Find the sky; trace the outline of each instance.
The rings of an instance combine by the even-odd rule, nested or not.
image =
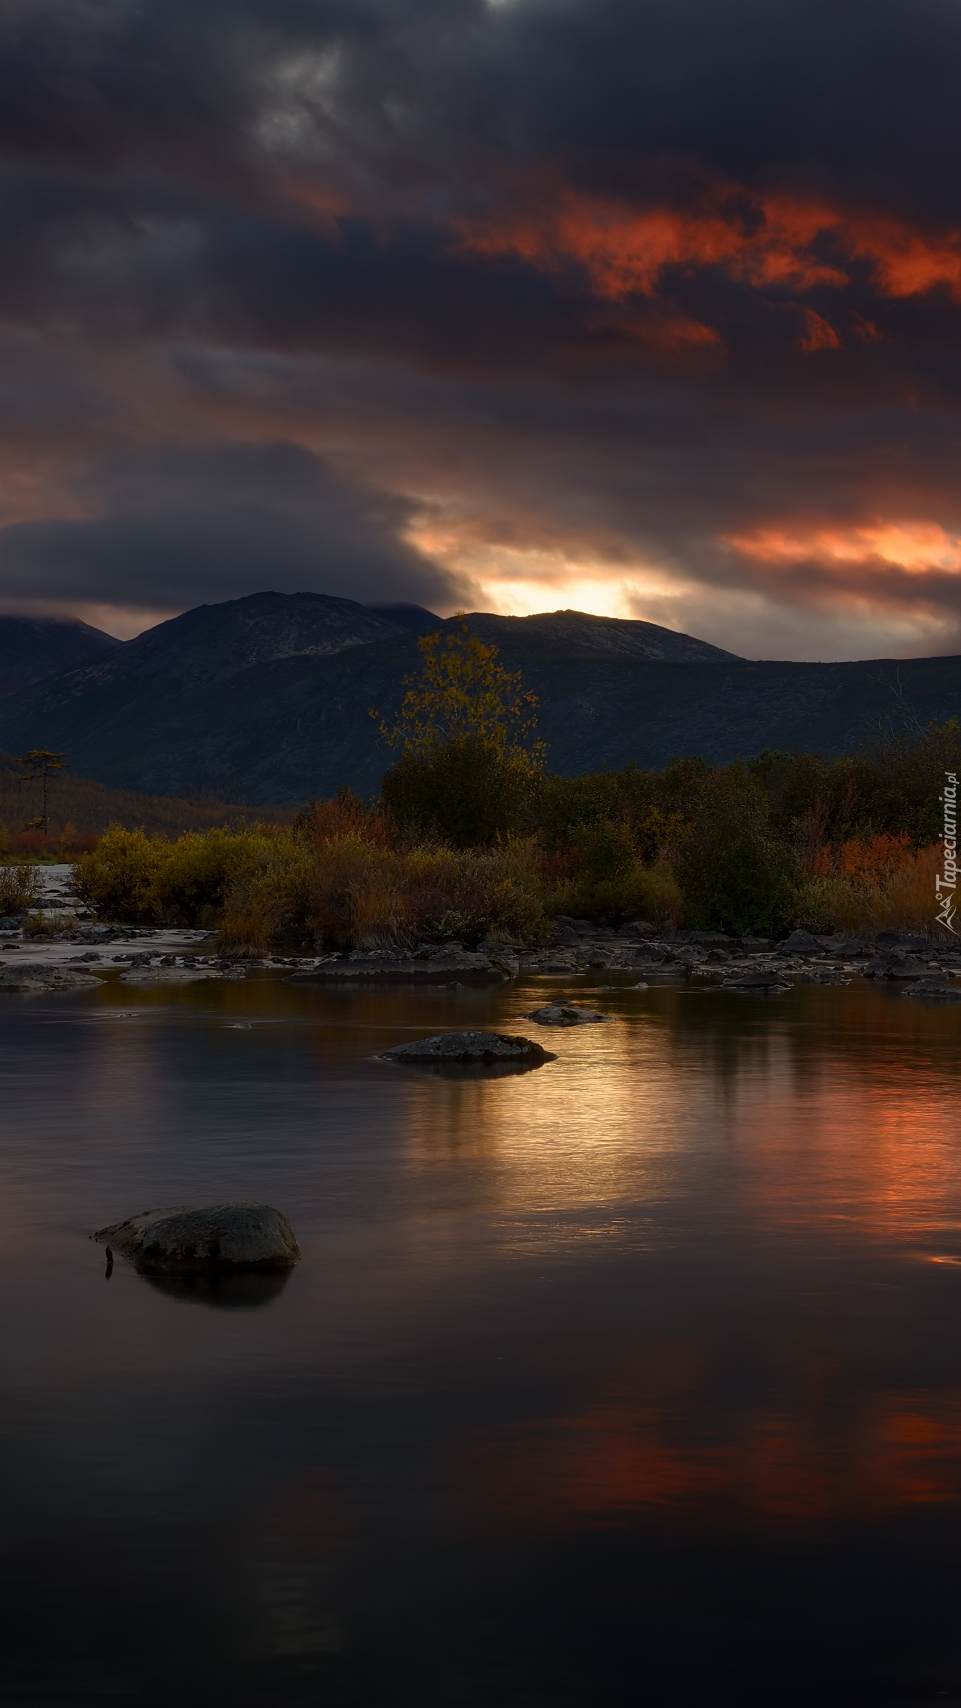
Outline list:
[[[125,638],[180,610],[269,588],[511,614],[570,608],[664,623],[749,657],[824,659],[961,653],[961,100],[961,7],[952,0],[287,0],[4,0],[0,24],[0,610],[81,617]]]

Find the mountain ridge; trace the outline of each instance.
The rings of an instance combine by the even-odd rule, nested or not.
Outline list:
[[[14,751],[41,744],[66,749],[76,770],[111,786],[152,795],[213,793],[268,806],[331,793],[344,782],[363,795],[375,793],[394,756],[381,739],[370,708],[390,719],[420,663],[417,631],[393,625],[355,603],[323,596],[267,594],[189,612],[126,644],[116,657],[52,677],[0,704],[0,745]],[[961,714],[961,658],[823,664],[745,660],[693,638],[647,624],[568,611],[515,618],[481,612],[443,620],[425,612],[416,620],[453,634],[464,620],[539,697],[539,726],[551,768],[566,774],[631,763],[655,769],[676,756],[698,752],[715,764],[771,747],[804,747],[827,754],[849,751],[909,705],[921,721]],[[177,656],[182,636],[192,637],[189,658]]]
[[[0,617],[0,698],[5,698],[31,686],[42,679],[76,667],[123,644],[114,637],[77,619],[28,618],[9,615]]]

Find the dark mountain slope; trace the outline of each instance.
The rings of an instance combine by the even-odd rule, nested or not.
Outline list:
[[[0,618],[0,697],[9,696],[47,677],[73,668],[89,660],[102,657],[122,645],[115,637],[79,621],[68,620],[60,621],[6,616]]]
[[[260,663],[293,656],[325,657],[347,648],[396,636],[402,630],[353,601],[310,593],[294,594],[263,593],[219,604],[201,606],[150,629],[98,661],[39,692],[29,704],[46,707],[103,695],[106,688],[121,684],[149,685],[152,697],[159,681],[167,691],[208,684]]]
[[[490,633],[500,645],[506,644],[508,635],[524,636],[522,644],[531,645],[535,638],[564,649],[565,656],[605,654],[648,659],[692,662],[737,661],[737,656],[691,636],[638,620],[606,618],[570,610],[542,613],[522,618],[500,618],[486,614],[472,614],[468,620],[471,626]]]
[[[60,694],[33,690],[0,709],[0,743],[11,749],[42,742],[69,748],[76,768],[119,787],[160,794],[212,791],[266,804],[330,793],[345,781],[363,793],[373,792],[392,757],[368,712],[372,705],[389,718],[403,697],[402,677],[418,668],[417,637],[409,635],[351,647],[334,655],[280,658],[164,694],[158,681],[124,686],[124,708],[111,693],[87,698],[85,705],[69,698],[70,677],[60,679]],[[803,747],[830,754],[851,750],[906,702],[922,720],[961,714],[961,658],[821,664],[649,660],[609,649],[605,620],[577,618],[552,635],[535,619],[472,617],[471,626],[499,645],[505,665],[523,669],[524,679],[541,697],[540,732],[547,741],[551,768],[569,774],[606,765],[660,766],[676,755],[698,752],[716,763],[771,747]]]
[[[213,606],[203,606],[155,627],[89,663],[47,679],[10,700],[5,725],[14,749],[53,744],[54,734],[71,756],[71,763],[107,782],[117,773],[113,754],[150,742],[157,728],[182,728],[178,707],[193,694],[214,692],[218,683],[249,669],[292,656],[316,659],[399,635],[404,632],[353,601],[312,594],[287,595],[266,593]]]
[[[319,661],[350,650],[346,682],[367,680],[368,666],[357,676],[354,661],[373,646],[384,662],[369,661],[378,700],[392,703],[400,676],[418,665],[417,630],[449,626],[416,607],[407,608],[407,628],[350,601],[311,594],[287,595],[264,593],[214,606],[203,606],[148,631],[94,663],[63,674],[17,696],[2,712],[2,738],[8,746],[58,745],[71,753],[71,763],[104,781],[136,788],[246,790],[266,732],[275,727],[275,680],[269,668],[285,660]],[[731,658],[716,647],[650,624],[561,612],[520,619],[474,613],[468,620],[472,628],[497,645],[521,668],[582,658],[622,663],[634,656]],[[246,759],[224,731],[233,758],[226,762],[218,739],[227,684],[244,677],[237,713],[245,730],[250,716],[256,733]],[[368,750],[371,735],[365,701],[358,710],[344,701],[338,717],[361,720],[355,735],[364,778],[382,764]],[[316,680],[321,703],[326,692],[321,675]],[[278,742],[289,733],[278,727]]]
[[[413,633],[419,636],[435,631],[442,620],[422,606],[406,602],[390,604],[379,604],[366,607],[367,610],[403,631]]]

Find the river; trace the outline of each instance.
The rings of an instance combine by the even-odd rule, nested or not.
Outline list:
[[[861,981],[762,998],[682,982],[642,991],[546,978],[492,990],[327,991],[259,974],[172,990],[104,986],[72,995],[0,998],[2,1421],[3,1700],[10,1703],[262,1708],[694,1708],[961,1702],[961,1142],[958,1135],[961,1015]],[[108,1278],[91,1230],[150,1206],[263,1198],[291,1216],[304,1257],[289,1279],[186,1288],[144,1279],[119,1260]],[[523,1076],[447,1078],[386,1066],[377,1051],[432,1031],[491,1025],[536,1035],[559,1059]],[[543,1032],[520,1017],[561,989],[606,1010],[614,1024]]]

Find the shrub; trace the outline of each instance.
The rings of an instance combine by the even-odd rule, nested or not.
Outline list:
[[[662,863],[647,867],[637,852],[635,831],[627,817],[617,820],[601,818],[576,830],[566,847],[545,862],[548,911],[561,913],[616,925],[628,918],[662,919],[679,917],[679,895],[668,868]]]
[[[802,887],[797,922],[811,926],[809,915],[816,915],[816,923],[866,934],[885,927],[926,932],[934,930],[935,900],[935,878],[942,869],[943,851],[940,843],[919,850],[911,849],[907,835],[895,837],[883,833],[862,841],[851,840],[835,850],[823,848],[810,863],[815,873]]]
[[[682,896],[686,923],[704,929],[721,929],[739,934],[776,932],[790,922],[797,907],[801,882],[800,866],[794,851],[772,833],[769,800],[761,785],[739,764],[720,770],[704,783],[689,827],[675,842],[671,859]]]
[[[228,955],[264,954],[275,941],[293,928],[302,934],[309,920],[312,849],[302,839],[289,836],[263,840],[248,856],[226,888],[219,938],[219,947]]]
[[[534,848],[522,843],[480,854],[436,846],[395,849],[352,835],[327,840],[316,852],[310,883],[311,923],[323,941],[333,947],[371,949],[410,945],[419,939],[438,940],[453,938],[469,942],[494,934],[511,940],[547,934]]]
[[[39,902],[42,892],[42,881],[39,869],[36,865],[15,865],[5,864],[0,867],[0,916],[19,915]]]
[[[80,856],[73,869],[79,893],[101,916],[143,923],[213,924],[218,919],[229,889],[262,852],[284,838],[282,834],[247,829],[189,832],[173,843],[140,830],[130,831],[112,825],[92,852]]]
[[[271,844],[263,833],[254,829],[213,829],[205,832],[188,832],[173,843],[164,844],[166,855],[156,868],[150,891],[157,918],[165,923],[195,924],[218,917],[229,889]]]
[[[55,938],[67,931],[75,929],[77,922],[73,914],[65,914],[58,911],[53,917],[44,917],[33,915],[25,920],[22,929],[24,938]]]
[[[409,749],[381,781],[383,802],[402,833],[411,838],[439,839],[461,848],[492,844],[531,829],[538,774],[525,750],[475,736],[465,734],[420,750]]]
[[[149,836],[142,830],[129,831],[111,824],[94,850],[79,857],[74,866],[74,877],[78,894],[98,915],[142,923],[158,923],[159,915],[155,885],[160,869],[169,857],[169,844],[162,838]]]

